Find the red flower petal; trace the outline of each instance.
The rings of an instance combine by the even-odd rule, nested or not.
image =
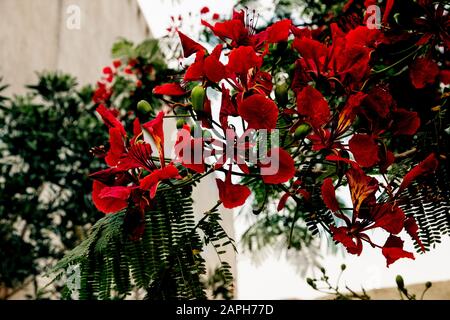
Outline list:
[[[177,139],[174,148],[175,150],[176,160],[181,162],[184,167],[192,170],[198,173],[203,173],[206,171],[206,167],[203,156],[203,151],[204,151],[202,138],[192,138],[190,131],[190,127],[186,124],[182,129],[178,131],[177,135]]]
[[[392,113],[393,117],[393,124],[392,129],[396,135],[414,135],[420,126],[420,119],[417,112],[409,111],[399,108]]]
[[[392,96],[390,94],[384,87],[377,86],[370,90],[368,95],[364,101],[364,105],[368,107],[378,116],[384,118],[388,115],[392,106],[394,101]]]
[[[383,247],[382,249],[382,253],[385,257],[387,261],[387,267],[396,261],[401,258],[406,258],[415,259],[413,254],[404,250],[403,249],[403,239],[402,241],[399,237],[392,235],[390,235]]]
[[[243,101],[238,107],[238,113],[244,120],[248,122],[249,128],[256,129],[275,129],[278,117],[278,108],[276,104],[270,99],[262,95],[258,94],[254,94]]]
[[[365,202],[370,201],[374,196],[378,188],[378,181],[374,178],[368,176],[363,172],[361,168],[355,167],[351,167],[346,174],[350,190],[352,202],[354,207],[354,214],[358,215],[361,205]]]
[[[202,14],[206,14],[210,12],[210,10],[207,6],[203,6],[205,7],[201,8],[200,13]]]
[[[181,87],[179,83],[169,83],[158,86],[157,86],[153,89],[153,93],[156,95],[180,96],[187,94],[187,92]]]
[[[423,244],[418,235],[418,231],[419,229],[417,224],[413,216],[409,216],[405,221],[404,224],[405,229],[410,236],[417,242],[423,252],[425,252],[425,248]]]
[[[183,50],[184,57],[186,58],[190,56],[194,53],[200,51],[205,51],[205,48],[201,45],[184,34],[182,32],[178,31],[178,33]]]
[[[335,212],[339,210],[339,204],[336,198],[335,189],[333,185],[333,182],[331,178],[325,178],[323,182],[321,189],[322,197],[327,207],[333,212]]]
[[[291,194],[287,192],[285,193],[284,193],[282,197],[281,197],[277,206],[277,211],[281,211],[285,206],[288,199],[291,195]]]
[[[161,181],[180,177],[178,170],[173,164],[169,164],[163,168],[155,170],[147,176],[140,180],[140,188],[144,190],[150,190],[150,198],[154,198],[156,194],[157,188]]]
[[[410,185],[416,178],[422,175],[426,175],[432,173],[438,169],[439,163],[434,154],[434,153],[429,155],[426,159],[421,162],[405,175],[399,188],[398,193],[399,193],[404,189]]]
[[[384,229],[388,232],[392,234],[396,234],[400,233],[403,229],[405,220],[405,215],[402,209],[396,205],[385,203],[386,204],[381,204],[374,207],[371,212],[372,218],[375,222],[373,228],[379,227]]]
[[[325,124],[328,120],[330,116],[330,110],[327,102],[324,98],[320,92],[311,86],[307,86],[298,94],[297,99],[297,109],[300,114],[306,116],[306,121],[308,121],[312,126],[316,128],[320,127]]]
[[[262,57],[258,56],[252,47],[248,46],[242,46],[232,50],[229,55],[229,61],[227,67],[230,72],[246,77],[248,72],[252,68],[257,68],[261,67],[262,63]]]
[[[361,239],[357,237],[352,236],[349,232],[348,228],[344,227],[340,227],[336,228],[335,226],[330,226],[330,231],[332,232],[333,238],[334,240],[343,244],[346,248],[349,253],[352,254],[360,255],[362,251],[363,247]]]
[[[412,84],[416,89],[421,89],[430,84],[434,83],[439,73],[439,68],[437,64],[432,60],[427,58],[421,57],[423,58],[417,58],[410,66],[410,76]]]
[[[210,81],[214,82],[218,82],[223,79],[226,75],[226,71],[225,67],[219,60],[222,49],[222,45],[220,44],[215,47],[215,48],[211,54],[211,55],[206,58],[204,62],[204,71],[206,76]]]
[[[233,46],[238,45],[243,45],[249,42],[249,35],[248,31],[245,27],[243,22],[239,19],[235,19],[222,22],[218,22],[213,26],[206,21],[202,20],[202,24],[211,29],[216,36],[222,39],[231,39],[233,43],[232,44]]]
[[[92,198],[94,204],[98,210],[104,213],[112,213],[117,212],[127,207],[128,203],[127,198],[124,198],[126,193],[124,192],[120,193],[120,198],[105,196],[101,197],[100,195],[102,191],[106,188],[112,188],[94,179],[93,185]],[[124,188],[123,186],[118,188]]]
[[[109,149],[105,158],[105,162],[110,166],[116,166],[120,159],[125,153],[125,147],[122,134],[120,129],[116,128],[111,128],[109,131],[109,137],[110,149]]]
[[[221,200],[224,207],[230,209],[243,205],[248,197],[249,197],[251,193],[250,189],[246,186],[242,185],[238,185],[232,184],[231,179],[231,175],[228,175],[225,182],[219,179],[215,179],[217,184],[219,192],[219,199]]]
[[[121,134],[125,137],[126,136],[126,132],[121,122],[116,118],[116,114],[111,110],[107,108],[102,104],[96,108],[96,110],[100,115],[103,121],[108,128],[115,128],[119,130]]]
[[[349,141],[349,149],[353,154],[357,163],[363,167],[371,167],[375,165],[375,164],[379,162],[378,151],[378,145],[370,135],[360,134],[355,134]]]
[[[270,43],[276,43],[284,41],[287,41],[292,23],[293,22],[289,19],[284,19],[273,24],[268,28],[267,29],[268,34],[267,35],[267,41]]]
[[[143,128],[147,130],[149,132],[153,139],[160,153],[160,155],[163,154],[164,136],[163,126],[164,112],[160,111],[156,117],[152,120],[144,124],[143,123]],[[162,163],[164,163],[164,159],[161,159]]]
[[[286,182],[293,178],[295,174],[295,166],[294,161],[291,156],[288,152],[281,148],[273,148],[267,153],[267,157],[271,161],[268,163],[264,163],[260,164],[260,172],[264,183],[269,184],[278,184]]]

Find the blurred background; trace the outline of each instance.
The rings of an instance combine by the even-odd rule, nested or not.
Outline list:
[[[180,68],[179,49],[174,31],[176,27],[208,46],[208,40],[200,26],[200,19],[211,20],[215,13],[224,18],[229,17],[235,5],[255,11],[261,27],[278,17],[292,17],[299,25],[324,19],[331,9],[344,5],[346,1],[262,0],[258,1],[150,0],[0,0],[0,79],[0,105],[1,109],[0,132],[1,167],[0,188],[0,299],[17,299],[47,297],[46,279],[41,276],[49,266],[82,240],[90,226],[101,216],[90,203],[90,182],[86,175],[100,167],[89,155],[89,149],[105,140],[104,130],[92,110],[91,97],[99,88],[98,82],[109,74],[104,66],[111,66],[113,59],[135,59],[142,56],[153,75],[143,79],[145,91],[123,68],[124,78],[113,85],[133,87],[134,97],[117,97],[118,105],[127,109],[143,97],[150,99],[151,87],[164,77],[165,63],[175,71]],[[348,266],[341,280],[355,290],[374,289],[373,298],[393,298],[397,296],[395,285],[395,275],[402,274],[407,285],[434,281],[429,297],[450,299],[450,241],[445,237],[426,255],[416,255],[416,260],[403,260],[386,269],[382,254],[374,250],[364,250],[360,257],[350,256],[324,237],[320,240],[311,240],[304,227],[299,227],[299,245],[290,250],[286,249],[283,229],[268,235],[261,235],[261,220],[253,214],[250,203],[241,210],[221,212],[225,229],[237,242],[239,255],[228,252],[227,257],[235,276],[235,299],[309,299],[322,297],[323,293],[313,290],[306,282],[306,278],[321,275],[320,267],[324,267],[332,281],[337,281],[343,262]],[[206,180],[195,189],[194,202],[196,211],[201,212],[211,207],[216,197],[211,191],[212,180]],[[215,256],[210,249],[206,251],[208,268],[214,269]],[[167,123],[167,132],[175,132],[174,123]],[[412,243],[406,243],[406,249],[413,248]],[[209,12],[199,14],[205,6]],[[280,222],[272,220],[274,229]],[[348,194],[342,194],[341,199],[348,199]],[[147,39],[159,39],[159,43],[152,42]],[[251,241],[258,237],[257,246]]]

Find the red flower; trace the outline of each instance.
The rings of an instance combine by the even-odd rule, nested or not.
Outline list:
[[[425,175],[432,173],[438,169],[439,163],[435,156],[435,153],[429,155],[426,159],[421,162],[405,175],[397,193],[398,195],[403,190],[409,186],[416,178],[420,176]]]
[[[287,41],[290,31],[292,23],[293,22],[289,19],[284,19],[273,24],[269,27],[267,29],[267,42],[272,43],[276,43],[284,41]]]
[[[333,236],[333,239],[338,242],[342,243],[346,248],[349,253],[352,254],[360,255],[362,251],[363,247],[361,237],[353,235],[349,229],[350,228],[344,227],[340,227],[336,228],[335,226],[330,226],[330,230]]]
[[[370,212],[370,219],[376,222],[369,228],[375,228],[379,227],[383,229],[392,234],[396,234],[400,233],[403,229],[405,221],[405,215],[402,209],[396,205],[394,205],[387,203],[379,204],[372,208]]]
[[[96,110],[100,115],[103,121],[107,127],[111,129],[112,128],[118,129],[121,134],[125,137],[126,136],[126,132],[123,126],[120,121],[116,118],[116,114],[111,110],[107,108],[103,105],[101,103],[96,109]]]
[[[185,95],[189,92],[187,92],[181,87],[179,83],[168,83],[158,86],[157,86],[153,89],[153,93],[156,95],[181,96]]]
[[[213,20],[219,20],[220,19],[220,15],[218,13],[214,13],[212,17]]]
[[[231,73],[234,73],[241,77],[246,78],[249,70],[253,68],[260,68],[262,64],[262,57],[258,56],[252,47],[248,46],[242,46],[232,50],[229,55],[229,60],[227,68]]]
[[[114,60],[113,63],[113,65],[116,69],[120,67],[122,64],[121,60]]]
[[[382,118],[386,118],[390,112],[390,110],[394,103],[393,97],[390,94],[386,89],[380,86],[375,86],[377,87],[372,88],[364,101],[364,105],[368,107],[378,116]]]
[[[379,162],[378,151],[379,149],[377,144],[373,138],[369,135],[361,134],[355,134],[349,141],[349,149],[353,154],[357,163],[363,167],[371,167]]]
[[[415,240],[420,247],[423,253],[424,251],[425,253],[425,248],[418,235],[418,231],[419,229],[415,220],[413,216],[410,216],[405,220],[404,225],[405,229],[410,236]]]
[[[260,163],[260,172],[264,183],[269,184],[280,184],[288,181],[294,177],[295,173],[295,166],[294,161],[291,156],[288,152],[281,148],[272,148],[267,154],[268,163]]]
[[[228,128],[228,116],[237,116],[239,115],[237,111],[237,109],[235,105],[232,101],[230,95],[230,90],[226,89],[224,85],[222,85],[222,90],[221,105],[219,117],[220,123],[222,126],[222,128]]]
[[[259,94],[255,94],[243,100],[238,106],[238,113],[244,120],[248,122],[249,128],[258,129],[275,129],[278,117],[278,107],[271,99]]]
[[[368,176],[358,167],[353,166],[347,171],[346,175],[348,182],[349,186],[354,210],[355,219],[358,215],[362,204],[372,205],[375,201],[375,194],[378,189],[378,181],[374,178]]]
[[[304,37],[299,39],[295,38],[292,45],[294,49],[295,49],[299,52],[307,67],[307,72],[313,72],[317,76],[322,72],[323,68],[326,58],[328,52],[327,47],[318,41]]]
[[[317,128],[327,123],[329,119],[330,115],[330,110],[327,102],[324,98],[320,92],[311,86],[306,86],[297,96],[297,111],[306,118],[305,120],[310,123],[313,127]]]
[[[218,22],[214,24],[214,26],[203,20],[201,21],[203,25],[211,29],[215,35],[224,41],[227,39],[233,40],[231,44],[234,47],[241,45],[250,45],[252,41],[250,36],[249,31],[244,24],[243,20],[241,18],[236,16],[234,19],[222,22]]]
[[[219,198],[222,202],[224,207],[230,209],[243,205],[248,197],[249,197],[251,193],[250,189],[246,186],[242,185],[236,185],[232,183],[231,178],[231,171],[228,172],[224,181],[217,179],[216,180],[219,192]]]
[[[174,148],[175,150],[176,160],[181,162],[184,167],[192,170],[198,173],[204,173],[206,170],[206,168],[203,156],[204,147],[203,144],[203,138],[192,138],[190,132],[190,128],[188,125],[184,125],[184,127],[178,131],[177,135],[177,139]]]
[[[162,168],[152,171],[149,175],[140,180],[140,188],[143,190],[150,190],[150,198],[152,199],[155,197],[158,185],[161,181],[175,178],[178,179],[180,178],[178,170],[172,163]]]
[[[205,7],[201,8],[200,13],[202,14],[206,14],[210,12],[210,10],[207,6],[203,6]]]
[[[382,254],[386,257],[387,263],[387,267],[396,261],[401,258],[405,258],[414,259],[414,255],[411,253],[404,250],[403,249],[403,240],[402,240],[398,237],[394,235],[390,235],[383,247],[382,250]]]
[[[435,84],[436,78],[439,74],[439,68],[436,63],[432,60],[427,58],[421,57],[423,58],[417,58],[410,66],[410,76],[412,84],[416,89],[421,89],[430,84]]]
[[[336,198],[335,191],[333,184],[333,180],[330,178],[325,178],[323,182],[321,189],[322,197],[326,206],[333,212],[335,212],[339,210],[339,204]]]
[[[153,139],[158,149],[160,157],[161,162],[161,166],[164,166],[165,162],[164,157],[164,137],[163,124],[164,112],[160,111],[156,117],[156,118],[144,124],[143,123],[143,128],[147,130],[149,132]]]
[[[94,180],[93,185],[92,197],[94,204],[98,210],[104,213],[112,213],[120,211],[128,206],[128,198],[132,189],[126,187],[120,186],[116,186],[110,187],[97,180]]]
[[[216,83],[223,79],[226,75],[226,70],[224,65],[219,61],[222,49],[222,45],[220,44],[216,46],[211,54],[205,58],[205,51],[198,51],[196,55],[196,59],[194,63],[187,69],[183,79],[186,81],[194,81],[206,79]]]
[[[190,38],[186,36],[186,35],[179,31],[177,31],[180,39],[181,44],[183,49],[184,57],[186,58],[190,56],[194,53],[201,51],[205,51],[205,48],[201,45]]]
[[[121,132],[118,128],[111,128],[109,131],[109,138],[110,148],[107,153],[105,158],[105,162],[110,166],[116,166],[120,159],[124,154],[125,152],[125,146],[122,133]]]

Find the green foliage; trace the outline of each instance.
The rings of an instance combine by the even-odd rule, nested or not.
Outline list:
[[[99,214],[91,203],[90,195],[91,183],[87,177],[88,173],[99,168],[100,164],[89,155],[89,148],[105,140],[105,135],[99,129],[99,123],[91,109],[90,98],[93,92],[89,87],[77,91],[75,79],[67,75],[59,74],[41,74],[36,85],[28,86],[29,94],[1,100],[0,118],[1,138],[0,146],[2,157],[0,164],[0,248],[1,255],[0,285],[13,289],[21,285],[28,277],[40,274],[48,260],[61,258],[65,250],[73,248],[83,239],[89,226],[98,219]]]
[[[211,243],[220,255],[224,253],[223,248],[229,245],[233,246],[233,242],[226,234],[220,225],[220,216],[215,209],[209,212],[196,224],[192,206],[191,185],[168,192],[159,192],[155,200],[155,208],[145,214],[145,229],[142,239],[135,241],[129,239],[124,221],[125,212],[109,215],[98,221],[85,241],[72,251],[53,268],[57,275],[56,279],[62,277],[69,266],[79,265],[81,272],[79,299],[122,299],[139,289],[143,290],[144,299],[206,299],[206,289],[209,285],[204,278],[206,273],[205,262],[201,255],[203,247]],[[218,269],[223,279],[223,285],[218,288],[228,288],[233,279],[226,262],[222,262]],[[225,294],[223,289],[216,289],[213,294]]]

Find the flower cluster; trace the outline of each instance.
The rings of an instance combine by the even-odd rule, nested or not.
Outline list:
[[[415,180],[434,173],[439,167],[441,154],[429,151],[419,164],[402,176],[389,179],[390,169],[415,152],[399,154],[399,140],[411,144],[423,123],[419,112],[399,103],[392,93],[392,72],[398,66],[410,73],[408,80],[413,90],[436,88],[449,83],[449,68],[433,59],[435,47],[448,50],[448,15],[443,8],[428,1],[418,1],[428,15],[415,20],[414,33],[389,27],[393,1],[387,1],[381,29],[371,29],[363,24],[364,15],[359,24],[334,23],[316,28],[297,27],[290,19],[277,21],[261,31],[254,16],[244,11],[234,11],[231,19],[213,23],[202,20],[202,24],[218,38],[219,44],[210,49],[177,30],[184,56],[193,62],[183,70],[180,80],[155,87],[152,94],[162,97],[171,110],[142,125],[136,120],[133,127],[133,136],[130,140],[113,112],[101,105],[97,110],[110,130],[110,150],[102,155],[110,168],[94,174],[94,204],[106,214],[126,208],[141,220],[147,207],[151,206],[160,182],[166,183],[169,189],[175,179],[183,179],[183,184],[215,171],[225,173],[224,177],[216,179],[220,201],[226,209],[242,206],[251,195],[251,189],[245,183],[233,181],[232,176],[248,176],[274,186],[284,193],[278,204],[278,210],[282,210],[291,197],[298,203],[312,203],[315,194],[319,193],[325,207],[333,213],[334,222],[322,227],[351,254],[361,254],[364,242],[381,249],[389,265],[400,258],[414,258],[413,254],[404,250],[399,233],[404,230],[425,250],[418,236],[418,228],[414,216],[405,214],[402,208],[402,194]],[[179,130],[175,148],[176,158],[172,160],[164,158],[162,120],[170,113],[181,118],[177,123]],[[278,130],[282,137],[279,145],[267,145],[268,152],[251,162],[245,151],[254,149],[255,145],[245,139],[262,130],[271,134]],[[319,173],[313,181],[303,181],[301,166],[313,158]],[[412,42],[412,46],[399,58],[385,57],[380,53],[391,49],[403,41]],[[349,188],[353,208],[343,208],[336,196],[337,188]],[[367,232],[376,229],[387,232],[387,241],[382,245],[373,242]],[[160,153],[155,160],[150,143],[144,140],[143,131],[148,133]],[[107,89],[99,87],[95,95],[98,102],[107,94]],[[214,98],[220,96],[220,107],[214,112]],[[195,134],[197,127],[188,118],[200,122],[200,134]],[[357,1],[350,1],[344,9],[350,11]],[[371,5],[373,1],[366,1],[365,6]],[[172,102],[170,98],[185,102]]]

